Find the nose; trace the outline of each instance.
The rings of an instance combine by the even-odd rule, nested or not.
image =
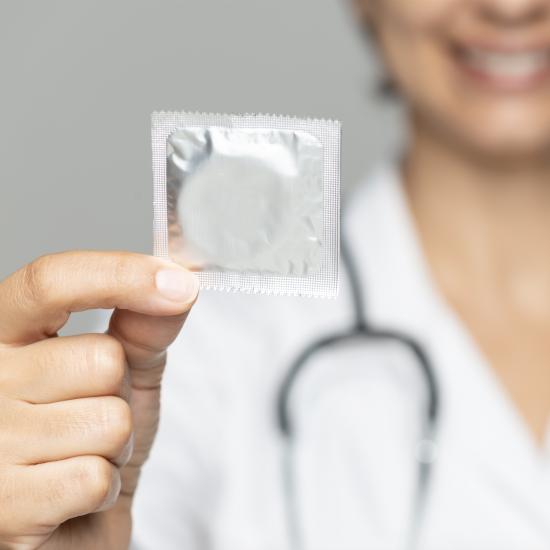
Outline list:
[[[488,22],[501,25],[514,27],[535,24],[545,20],[550,16],[550,0],[479,0],[480,15]]]

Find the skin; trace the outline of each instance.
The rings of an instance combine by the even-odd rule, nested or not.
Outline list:
[[[146,460],[156,432],[159,416],[159,390],[166,359],[166,349],[179,332],[198,293],[197,280],[193,274],[167,261],[128,253],[73,252],[40,258],[0,283],[0,550],[56,549],[123,549],[129,546],[131,526],[131,506],[141,467]],[[64,337],[55,336],[72,312],[91,308],[115,308],[107,333]]]
[[[550,411],[550,193],[550,77],[542,73],[537,80],[513,84],[482,80],[471,74],[456,51],[481,45],[503,50],[550,46],[550,2],[543,0],[355,0],[358,16],[373,31],[389,72],[409,110],[411,140],[402,168],[410,205],[435,284],[465,324],[518,411],[535,442],[541,445],[546,436]]]

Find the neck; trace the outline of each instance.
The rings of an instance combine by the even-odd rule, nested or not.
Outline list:
[[[413,145],[406,159],[404,170],[407,192],[428,259],[440,284],[454,292],[461,286],[476,285],[487,295],[487,288],[502,295],[519,297],[521,307],[525,306],[525,289],[538,298],[527,301],[540,303],[541,293],[550,300],[550,160],[541,158],[502,163],[484,159],[462,150],[417,123],[413,130]]]

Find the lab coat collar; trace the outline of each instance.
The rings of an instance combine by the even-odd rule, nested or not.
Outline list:
[[[390,164],[379,168],[356,192],[348,204],[345,218],[344,237],[348,239],[364,283],[365,305],[369,320],[376,325],[412,330],[417,337],[424,334],[423,328],[428,321],[434,304],[430,296],[430,283],[420,251],[416,241],[414,228],[408,210],[397,166]]]

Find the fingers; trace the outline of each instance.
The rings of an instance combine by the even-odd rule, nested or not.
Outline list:
[[[4,354],[4,359],[0,364],[0,386],[4,395],[32,403],[42,404],[79,398],[112,395],[129,399],[129,378],[124,348],[118,340],[111,336],[100,334],[86,335],[48,339],[23,347],[14,349]]]
[[[31,533],[47,538],[59,524],[71,518],[104,509],[114,503],[125,479],[127,501],[135,486],[140,467],[151,446],[158,420],[159,387],[166,356],[165,349],[177,335],[198,293],[198,281],[192,273],[168,261],[135,254],[76,252],[41,258],[0,283],[0,473],[0,537],[7,524],[14,534]],[[53,338],[72,312],[92,308],[115,308],[109,334]],[[139,445],[140,451],[133,455],[134,439]],[[132,410],[127,401],[129,396],[136,401]],[[134,422],[140,425],[134,438]],[[136,463],[129,464],[132,455]]]
[[[166,317],[153,317],[129,311],[117,310],[112,316],[108,332],[117,339],[124,348],[130,370],[132,387],[144,389],[157,387],[160,383],[163,368],[166,361],[166,349],[178,335],[187,316],[187,312],[181,315]]]
[[[132,437],[133,426],[131,410],[127,402],[119,397],[110,397],[87,398],[42,405],[35,405],[20,403],[16,406],[11,405],[9,413],[12,417],[1,435],[3,443],[2,452],[6,459],[2,462],[20,464],[35,464],[66,459],[74,456],[95,455],[101,456],[119,465],[125,464],[131,454],[133,442]]]
[[[177,316],[156,318],[128,311],[116,310],[112,317],[109,332],[120,341],[125,350],[129,366],[132,391],[132,403],[135,439],[134,453],[122,473],[122,490],[125,495],[132,495],[136,488],[140,467],[145,461],[151,448],[158,425],[159,417],[160,385],[163,371],[166,361],[166,349],[178,334],[187,316],[187,313]]]
[[[3,532],[5,528],[16,534],[28,532],[39,534],[47,532],[68,519],[106,509],[114,504],[120,491],[120,474],[117,468],[103,458],[96,456],[81,456],[60,461],[28,466],[17,466],[1,471],[2,481],[0,485],[0,502],[10,502],[9,506],[0,507],[0,528],[4,535],[11,534]]]
[[[64,325],[70,312],[96,308],[113,308],[126,309],[153,316],[176,316],[189,310],[198,293],[198,283],[194,274],[173,263],[153,257],[130,253],[72,252],[42,257],[20,270],[0,284],[0,335],[4,344],[18,344],[32,342],[54,334]]]

